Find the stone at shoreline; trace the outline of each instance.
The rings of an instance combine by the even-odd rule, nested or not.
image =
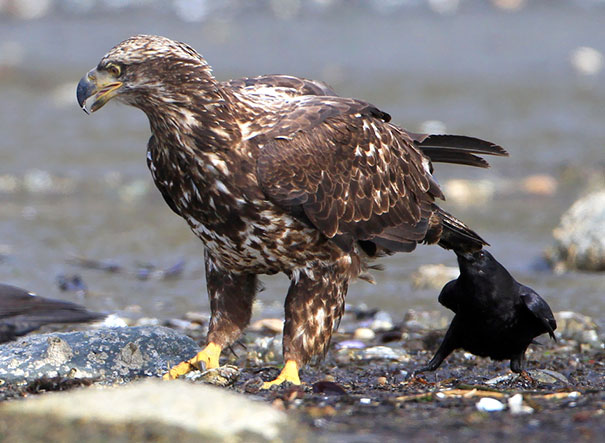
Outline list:
[[[291,422],[284,413],[272,407],[226,390],[179,380],[167,381],[149,379],[121,386],[109,387],[98,386],[66,392],[52,393],[4,403],[0,408],[0,420],[3,436],[14,441],[134,441],[141,439],[149,441],[289,441],[301,436],[302,428]],[[125,434],[129,435],[129,439],[124,439]]]
[[[587,195],[576,201],[563,215],[559,225],[553,232],[555,243],[554,247],[547,253],[549,261],[553,264],[555,270],[563,271],[567,269],[575,269],[591,271],[605,271],[605,189]]]
[[[128,381],[138,377],[149,376],[156,377],[161,375],[171,366],[199,352],[199,346],[190,338],[171,329],[157,326],[106,328],[86,331],[32,335],[0,346],[0,379],[9,384],[23,384],[44,377],[90,378],[103,382],[116,383]]]
[[[601,347],[603,342],[599,336],[599,329],[597,325],[591,317],[579,313],[568,311],[563,311],[554,313],[557,324],[556,334],[567,340],[574,340],[582,344],[589,344],[597,347]]]
[[[452,267],[441,264],[427,264],[419,267],[411,276],[413,287],[417,289],[434,289],[440,291],[445,284],[452,280],[457,279],[460,273],[458,267]]]

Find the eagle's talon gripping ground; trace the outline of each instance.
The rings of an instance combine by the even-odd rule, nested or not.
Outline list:
[[[268,382],[264,382],[261,389],[268,389],[272,386],[276,385],[280,385],[285,382],[289,382],[295,385],[300,385],[301,383],[298,372],[298,366],[295,361],[289,360],[285,363],[284,367],[278,377],[274,380]]]
[[[194,370],[201,370],[201,363],[203,363],[206,370],[219,367],[219,358],[222,350],[221,346],[217,345],[214,343],[210,342],[206,347],[190,360],[182,362],[170,369],[167,373],[163,375],[163,380],[170,380],[175,379],[182,375],[184,375]]]

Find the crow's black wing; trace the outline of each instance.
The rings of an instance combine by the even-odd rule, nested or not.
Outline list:
[[[457,280],[452,280],[445,285],[441,291],[438,298],[438,302],[455,313],[458,313],[460,305],[460,299],[463,295],[460,290],[459,286],[457,284]]]
[[[532,313],[545,327],[545,332],[548,332],[551,338],[556,341],[554,331],[557,327],[555,319],[551,309],[545,300],[538,295],[534,290],[526,286],[519,284],[519,290],[520,296],[525,305]]]

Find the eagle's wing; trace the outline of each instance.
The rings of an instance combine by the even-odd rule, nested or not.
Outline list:
[[[433,162],[461,164],[485,168],[489,167],[489,163],[477,154],[508,156],[507,152],[501,147],[491,142],[472,137],[447,134],[427,134],[410,132],[399,128],[413,140],[415,146]],[[245,78],[224,82],[223,85],[244,94],[262,96],[271,95],[285,100],[304,95],[327,96],[339,96],[336,92],[324,82],[285,75],[265,75],[252,78]]]
[[[265,75],[257,77],[236,79],[223,82],[223,86],[245,93],[252,94],[265,94],[268,90],[272,94],[278,93],[286,96],[293,97],[305,95],[330,96],[335,96],[337,95],[333,89],[324,82],[291,76],[285,75]]]
[[[350,250],[355,240],[371,240],[378,245],[393,251],[409,251],[426,238],[431,216],[437,209],[433,202],[436,197],[441,197],[441,192],[428,171],[430,162],[415,148],[411,139],[400,129],[387,123],[390,117],[370,104],[356,100],[333,97],[311,97],[300,98],[305,101],[287,114],[263,137],[256,140],[261,147],[257,165],[258,181],[266,196],[278,205],[307,220],[327,237],[332,239],[345,250]]]

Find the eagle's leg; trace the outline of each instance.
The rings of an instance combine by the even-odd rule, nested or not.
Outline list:
[[[205,256],[207,288],[210,302],[211,316],[207,338],[206,347],[195,356],[189,360],[181,362],[164,375],[164,379],[172,379],[197,369],[211,369],[219,366],[219,359],[222,349],[234,342],[240,335],[242,331],[249,323],[252,310],[252,306],[257,290],[257,276],[253,274],[235,274],[222,269],[213,258],[207,250]]]
[[[287,382],[297,385],[301,384],[298,372],[301,366],[308,362],[314,355],[323,355],[327,351],[334,326],[338,323],[344,311],[344,303],[348,286],[349,274],[342,271],[341,267],[337,265],[326,267],[307,268],[299,273],[294,273],[285,303],[285,319],[283,337],[283,349],[285,364],[283,369],[276,379],[263,384],[264,389]]]

